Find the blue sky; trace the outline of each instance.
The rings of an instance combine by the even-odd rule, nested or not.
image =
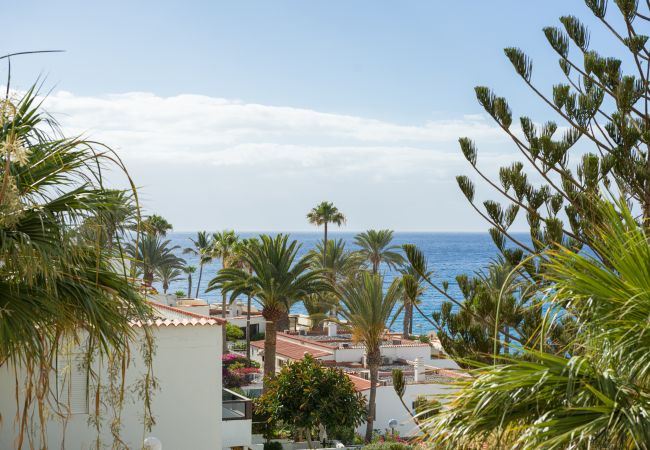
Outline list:
[[[69,131],[89,134],[115,147],[126,160],[143,192],[147,209],[167,216],[180,230],[232,228],[244,230],[308,230],[304,215],[310,206],[323,199],[334,200],[349,217],[348,230],[385,226],[401,230],[477,231],[487,228],[457,192],[454,175],[470,171],[460,158],[455,137],[468,133],[485,152],[488,172],[517,157],[512,148],[487,119],[474,98],[473,87],[483,83],[508,97],[515,114],[527,114],[539,121],[554,118],[522,84],[503,55],[503,46],[519,46],[535,59],[534,79],[544,90],[561,79],[554,52],[548,46],[540,28],[557,24],[559,15],[576,14],[594,24],[582,1],[491,1],[211,1],[159,2],[131,1],[94,2],[65,0],[56,2],[20,1],[3,10],[5,39],[0,52],[42,49],[65,49],[67,53],[14,59],[14,87],[26,88],[39,73],[47,76],[46,87],[55,89],[46,105]],[[592,43],[605,54],[616,49],[593,24]]]

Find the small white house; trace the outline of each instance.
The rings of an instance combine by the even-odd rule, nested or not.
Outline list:
[[[224,321],[183,311],[166,305],[151,303],[160,317],[145,325],[151,328],[155,343],[152,367],[159,388],[153,392],[151,408],[156,423],[150,432],[145,433],[143,422],[144,405],[139,393],[142,379],[146,371],[141,343],[144,335],[143,323],[132,323],[137,337],[131,347],[131,360],[125,375],[126,400],[120,414],[121,422],[120,437],[129,448],[141,448],[145,437],[152,436],[161,440],[164,450],[181,449],[215,449],[251,446],[250,400],[223,391],[221,362],[222,348],[222,329]],[[108,406],[100,405],[99,432],[93,423],[96,387],[82,366],[83,358],[82,347],[72,347],[59,356],[51,374],[52,397],[47,407],[60,409],[46,411],[46,433],[44,440],[36,433],[34,447],[81,449],[95,448],[98,437],[102,445],[110,447],[113,442],[110,427],[114,414]],[[6,365],[0,366],[0,449],[16,449],[19,424],[16,420],[17,405],[22,405],[24,394],[21,375],[23,368]],[[107,367],[103,362],[96,362],[92,365],[105,383],[108,378]],[[102,389],[101,400],[111,394]],[[65,419],[60,418],[55,412],[65,414]],[[13,395],[18,391],[18,399]]]

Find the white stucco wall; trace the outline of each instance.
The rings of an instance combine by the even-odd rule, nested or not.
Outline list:
[[[390,420],[395,419],[400,423],[396,429],[400,436],[413,436],[420,433],[419,429],[403,406],[394,390],[393,386],[377,386],[376,413],[376,419],[373,425],[374,429],[379,429],[383,431],[388,428],[388,424]],[[404,403],[410,408],[418,396],[422,395],[427,397],[448,394],[454,390],[447,385],[430,383],[423,383],[421,384],[410,384],[406,386],[404,397]],[[365,432],[365,423],[358,427],[357,432],[363,435]],[[368,401],[370,391],[366,390],[362,392]],[[437,398],[440,402],[444,399]]]
[[[252,420],[232,420],[230,421],[222,421],[222,431],[223,435],[222,442],[222,448],[226,448],[238,446],[248,447],[253,443],[251,442],[252,436],[251,432],[252,428]]]
[[[152,409],[157,423],[148,435],[157,436],[162,442],[165,450],[184,449],[222,449],[222,418],[221,327],[217,325],[195,326],[166,326],[155,328],[156,350],[153,362],[154,375],[158,380],[160,389],[153,396]],[[121,415],[122,425],[121,437],[130,448],[141,448],[144,430],[142,424],[143,403],[131,391],[144,372],[145,368],[139,343],[132,345],[132,362],[126,373],[127,399]],[[0,449],[14,449],[17,431],[14,422],[16,411],[14,370],[4,365],[0,370],[0,413],[3,419],[0,423]],[[65,449],[81,449],[92,448],[98,433],[88,422],[89,414],[75,414],[70,417],[65,433]],[[53,417],[48,421],[46,443],[48,448],[61,448],[63,429],[62,423]],[[104,414],[104,422],[100,436],[104,444],[110,446],[112,441],[107,422],[109,418]],[[103,370],[99,369],[103,380],[107,380]],[[92,396],[89,407],[93,408]],[[141,335],[142,329],[135,329]]]

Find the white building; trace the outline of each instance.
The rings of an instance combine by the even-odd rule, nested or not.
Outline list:
[[[158,388],[153,394],[151,409],[156,422],[151,431],[145,434],[143,423],[144,403],[137,393],[146,370],[142,351],[143,323],[132,323],[136,337],[131,347],[131,361],[125,373],[125,392],[127,396],[120,414],[121,422],[120,437],[129,448],[141,448],[144,436],[154,436],[161,441],[165,450],[180,449],[216,449],[236,447],[248,448],[251,444],[251,419],[250,400],[222,390],[222,371],[221,366],[223,321],[159,304],[152,304],[159,317],[147,325],[155,337],[155,350],[152,365]],[[81,366],[83,359],[82,349],[76,346],[57,358],[56,366],[50,376],[52,389],[46,413],[46,434],[43,443],[36,432],[34,447],[60,448],[79,449],[94,448],[98,437],[103,445],[111,446],[113,439],[110,431],[111,411],[101,406],[99,433],[91,421],[94,415],[96,387]],[[21,374],[25,370],[4,364],[0,369],[0,449],[15,448],[20,424],[16,422],[17,405],[22,405],[24,394]],[[106,364],[97,361],[92,365],[105,384],[108,377]],[[102,390],[101,399],[105,400],[106,391]],[[18,391],[18,399],[13,395]]]
[[[328,365],[348,367],[352,369],[365,369],[365,347],[354,342],[349,334],[339,334],[336,324],[329,324],[327,328],[327,334],[312,334],[297,332],[278,332],[276,344],[276,366],[279,370],[288,362],[302,359],[306,353]],[[381,356],[384,364],[389,365],[395,362],[414,361],[417,357],[426,365],[439,368],[458,369],[459,367],[454,361],[441,352],[435,343],[426,343],[415,340],[404,339],[398,334],[387,333],[380,347]],[[251,357],[262,364],[264,359],[264,341],[254,341],[252,344]]]

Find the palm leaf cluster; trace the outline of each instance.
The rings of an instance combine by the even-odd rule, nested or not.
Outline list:
[[[31,89],[15,101],[8,97],[0,102],[0,313],[0,365],[10,364],[34,370],[48,370],[63,336],[85,336],[89,352],[110,353],[118,356],[126,354],[133,332],[129,324],[129,319],[145,319],[148,313],[147,305],[128,281],[127,267],[121,256],[123,233],[129,218],[137,217],[137,208],[133,202],[134,196],[126,192],[106,189],[102,183],[102,169],[108,165],[124,170],[116,156],[106,148],[78,138],[59,137],[55,123],[41,112],[35,89]],[[31,393],[47,391],[48,377],[36,377],[36,387]],[[36,399],[28,397],[22,409],[23,416],[29,414],[29,404]]]
[[[607,217],[607,225],[597,230],[600,240],[594,244],[599,255],[606,258],[605,264],[592,253],[579,253],[563,248],[545,253],[545,268],[550,286],[547,291],[548,304],[546,325],[538,339],[519,349],[519,358],[503,358],[504,362],[477,370],[475,379],[464,383],[447,410],[429,422],[429,431],[439,444],[455,448],[488,441],[495,448],[541,448],[650,449],[650,382],[650,323],[650,246],[646,229],[638,224],[623,204],[602,207],[601,217]],[[569,316],[575,321],[576,333],[562,353],[545,352],[543,341],[562,316]]]

